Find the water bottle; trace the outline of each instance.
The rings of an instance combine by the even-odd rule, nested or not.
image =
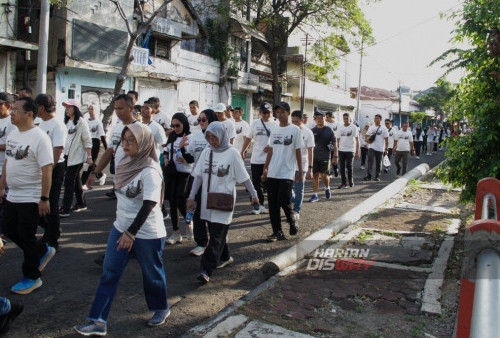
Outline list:
[[[188,210],[186,214],[185,220],[186,224],[192,223],[190,222],[192,221],[194,214],[195,210],[191,208],[191,209]]]

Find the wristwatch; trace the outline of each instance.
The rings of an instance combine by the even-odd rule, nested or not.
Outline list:
[[[102,172],[99,172],[99,173],[95,171],[92,171],[91,174],[94,174],[97,179],[99,179],[103,176]]]
[[[45,196],[41,196],[40,199],[42,201],[49,201],[49,197]]]
[[[309,169],[313,169],[313,166],[309,165],[308,167]]]

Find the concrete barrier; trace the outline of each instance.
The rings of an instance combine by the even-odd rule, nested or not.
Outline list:
[[[299,261],[322,245],[336,233],[341,231],[351,224],[354,223],[375,209],[381,206],[389,199],[401,191],[407,185],[408,181],[419,178],[429,171],[429,164],[423,163],[410,171],[353,208],[321,229],[317,231],[285,251],[273,257],[262,266],[262,273],[268,278],[289,266]]]

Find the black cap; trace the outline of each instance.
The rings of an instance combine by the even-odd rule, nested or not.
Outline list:
[[[302,116],[304,118],[308,118],[308,114],[307,113],[303,113]]]
[[[328,113],[327,111],[325,115],[328,116],[333,116],[333,113],[329,111]]]
[[[0,95],[0,103],[5,103],[10,104],[14,103],[14,97],[12,95],[5,92],[1,92]]]
[[[231,105],[227,105],[226,109],[232,111],[234,110],[232,106]]]
[[[238,111],[243,112],[243,111],[242,107],[238,106],[234,107],[233,111]]]
[[[290,112],[290,105],[288,103],[281,101],[283,102],[278,103],[274,108],[274,110],[277,110],[278,108],[282,108],[289,112]]]
[[[271,105],[267,102],[263,102],[260,106],[260,108],[259,108],[261,112],[267,113],[271,111]]]
[[[319,116],[317,115],[325,116],[325,112],[317,110],[316,110],[314,114],[314,117]]]

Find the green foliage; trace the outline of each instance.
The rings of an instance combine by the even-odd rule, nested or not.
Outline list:
[[[228,62],[230,58],[229,33],[229,27],[226,20],[223,20],[208,18],[205,23],[205,27],[207,31],[208,35],[208,41],[209,45],[208,52],[211,57],[219,61],[224,64]]]
[[[435,110],[439,115],[450,109],[449,104],[452,97],[454,93],[454,89],[452,84],[445,80],[441,79],[436,82],[437,86],[432,88],[424,94],[415,99],[426,108],[431,108]]]
[[[447,146],[447,161],[445,166],[437,171],[438,175],[447,183],[464,187],[461,197],[462,201],[473,201],[475,197],[476,187],[479,180],[486,177],[493,177],[500,178],[500,85],[500,58],[492,47],[495,34],[500,27],[500,1],[464,0],[463,9],[452,14],[451,18],[456,19],[456,27],[454,40],[472,47],[468,49],[454,49],[447,52],[435,61],[446,60],[451,56],[455,58],[445,64],[449,71],[458,68],[464,69],[467,75],[462,79],[452,100],[453,108],[452,121],[466,121],[473,131],[462,136],[449,138]]]
[[[425,112],[412,112],[410,116],[410,122],[413,123],[417,123],[421,124],[422,122],[426,117],[427,116]]]
[[[49,0],[49,3],[54,6],[60,8],[64,7],[69,3],[73,1],[71,0]]]

